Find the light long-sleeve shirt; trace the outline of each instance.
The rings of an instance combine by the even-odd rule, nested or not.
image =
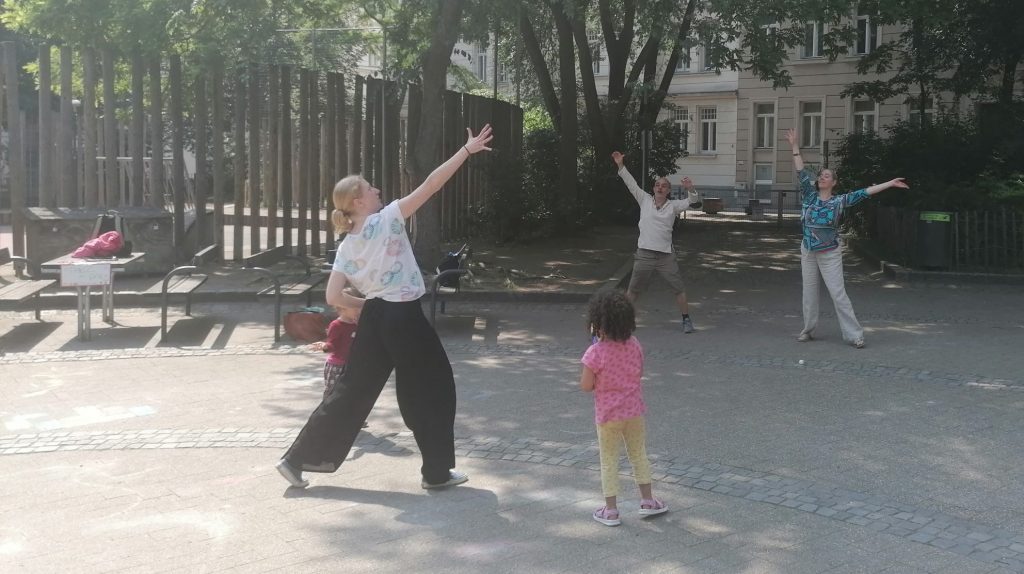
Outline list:
[[[807,250],[813,252],[828,251],[839,247],[839,236],[838,227],[846,209],[871,197],[864,188],[824,200],[820,198],[814,184],[813,174],[806,168],[799,172],[802,203],[801,221],[802,225],[802,243]]]
[[[687,198],[679,200],[667,200],[660,208],[656,206],[653,196],[643,191],[628,171],[624,166],[618,170],[618,174],[638,203],[640,207],[639,231],[638,248],[665,253],[673,253],[672,238],[673,225],[680,213],[693,203],[699,200],[695,191],[690,191]]]

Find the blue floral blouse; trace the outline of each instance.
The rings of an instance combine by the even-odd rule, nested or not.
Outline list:
[[[813,173],[805,168],[799,172],[799,177],[802,201],[801,221],[802,225],[802,244],[808,251],[817,252],[832,250],[839,246],[838,226],[846,209],[871,197],[864,188],[848,193],[831,197],[827,200],[821,200],[815,187]]]

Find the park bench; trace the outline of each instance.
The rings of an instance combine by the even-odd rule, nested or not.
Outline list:
[[[465,243],[458,251],[450,252],[444,257],[435,270],[436,274],[431,287],[430,320],[432,325],[435,324],[437,307],[440,302],[441,314],[445,313],[445,301],[458,295],[461,290],[461,277],[470,273],[468,266],[472,251]]]
[[[201,271],[203,267],[219,258],[219,246],[215,244],[202,249],[193,256],[189,265],[180,266],[171,270],[163,279],[161,285],[161,325],[160,340],[162,341],[166,338],[167,330],[167,317],[170,295],[185,295],[185,316],[191,316],[191,294],[206,282],[209,276]]]
[[[15,274],[18,280],[6,285],[0,285],[0,302],[9,302],[20,303],[30,298],[34,298],[35,310],[35,316],[37,320],[41,320],[40,292],[58,281],[51,279],[41,280],[25,278],[25,269],[27,268],[35,275],[38,271],[36,266],[29,259],[19,256],[11,256],[9,248],[2,248],[0,252],[0,267],[10,263],[14,266]]]
[[[261,251],[243,259],[244,270],[254,271],[270,280],[271,284],[256,292],[258,296],[275,296],[275,342],[280,340],[282,298],[287,297],[306,296],[306,307],[312,306],[312,295],[314,288],[326,280],[328,274],[318,269],[314,271],[314,264],[306,257],[292,254],[289,246],[281,246]],[[278,271],[270,270],[277,265],[289,261],[298,262],[304,271],[301,275],[289,274],[285,268]]]

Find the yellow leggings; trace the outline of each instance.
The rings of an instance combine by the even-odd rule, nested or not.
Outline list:
[[[608,422],[597,425],[597,430],[600,452],[602,490],[605,497],[618,496],[619,486],[619,461],[622,443],[625,442],[627,455],[632,466],[635,480],[638,485],[651,483],[651,470],[645,447],[645,417],[639,416],[628,419]]]

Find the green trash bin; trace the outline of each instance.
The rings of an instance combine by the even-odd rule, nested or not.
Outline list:
[[[926,211],[920,213],[918,222],[917,231],[916,261],[918,266],[923,268],[944,269],[948,268],[950,263],[950,239],[951,213],[943,212]]]

